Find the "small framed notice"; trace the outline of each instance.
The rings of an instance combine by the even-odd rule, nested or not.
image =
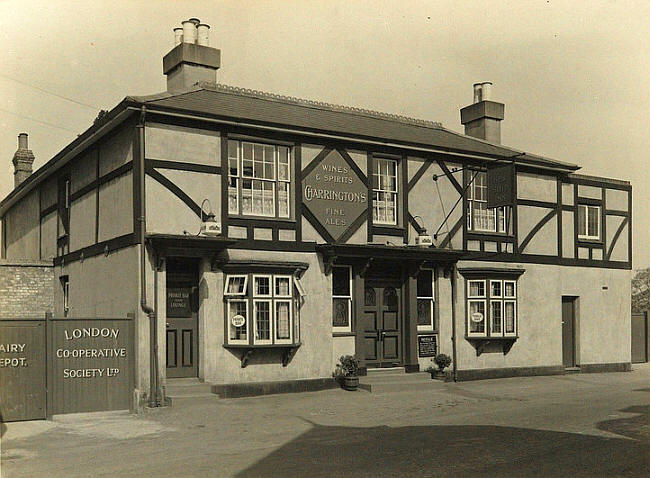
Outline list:
[[[437,335],[418,335],[418,357],[435,357],[437,354]]]

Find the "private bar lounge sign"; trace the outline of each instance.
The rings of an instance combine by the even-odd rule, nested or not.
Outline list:
[[[351,166],[341,155],[337,150],[331,150],[320,163],[307,174],[302,183],[304,203],[326,231],[331,235],[334,240],[338,240],[359,216],[367,212],[368,199],[367,194],[367,187]]]

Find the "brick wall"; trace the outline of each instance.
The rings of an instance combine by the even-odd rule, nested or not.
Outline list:
[[[4,260],[0,260],[0,318],[29,318],[44,317],[46,312],[53,312],[53,267],[51,263],[31,262],[20,262]]]

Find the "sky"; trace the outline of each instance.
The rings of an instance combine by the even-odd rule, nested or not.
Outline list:
[[[161,59],[173,46],[173,28],[192,16],[211,26],[210,45],[222,50],[222,64],[217,81],[230,85],[442,122],[445,127],[463,133],[458,111],[472,102],[472,83],[492,81],[492,99],[506,104],[502,127],[502,144],[582,166],[581,173],[631,181],[633,189],[633,268],[650,267],[650,241],[644,239],[650,227],[650,138],[647,115],[650,111],[650,34],[647,27],[650,5],[647,0],[614,1],[534,0],[395,1],[375,0],[214,0],[210,1],[124,0],[65,1],[61,0],[0,0],[0,39],[4,51],[0,73],[0,197],[4,197],[13,189],[13,158],[19,133],[27,131],[37,169],[91,125],[100,109],[111,109],[126,96],[160,93],[166,89]]]

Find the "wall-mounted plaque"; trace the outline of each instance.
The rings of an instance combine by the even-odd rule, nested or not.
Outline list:
[[[437,335],[418,335],[418,357],[435,357],[437,354]]]
[[[190,317],[192,313],[191,308],[191,289],[189,288],[167,288],[167,303],[166,305],[167,317],[173,317],[177,318]]]
[[[322,159],[318,165],[309,172],[302,182],[303,203],[334,240],[338,240],[361,214],[367,214],[368,197],[367,186],[348,162],[337,150],[332,150]]]

